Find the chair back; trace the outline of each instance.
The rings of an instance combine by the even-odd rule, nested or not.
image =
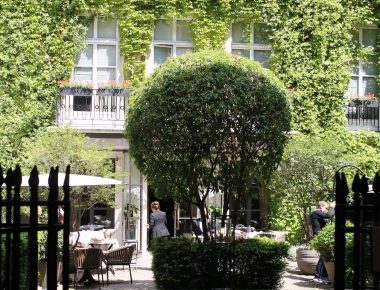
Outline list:
[[[108,251],[105,255],[106,261],[107,259],[107,264],[120,265],[126,265],[130,264],[132,259],[133,255],[136,245],[127,245],[129,246],[124,246]]]
[[[103,254],[101,249],[95,248],[77,248],[79,249],[74,249],[74,264],[76,269],[96,269],[100,267],[101,267],[102,260],[102,256]]]

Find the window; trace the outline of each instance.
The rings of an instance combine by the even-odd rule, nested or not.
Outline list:
[[[353,97],[363,96],[375,94],[376,95],[378,94],[378,90],[376,82],[377,72],[376,61],[370,58],[365,60],[364,59],[360,59],[353,65],[351,81],[349,85],[348,96]],[[352,38],[355,45],[370,49],[375,49],[379,31],[376,27],[367,27],[365,28],[360,28],[352,32]]]
[[[150,72],[156,67],[160,65],[166,61],[170,57],[176,57],[184,54],[193,50],[192,43],[191,34],[188,21],[186,20],[179,20],[177,19],[171,20],[160,19],[155,22],[154,36],[150,69]]]
[[[242,21],[238,21],[232,25],[231,34],[231,41],[232,39],[231,50],[232,54],[236,54],[250,59],[259,62],[264,68],[269,68],[269,59],[271,52],[269,44],[268,28],[266,24],[262,23],[256,23],[252,24]]]
[[[98,82],[117,81],[120,77],[118,66],[119,68],[118,35],[116,21],[113,19],[107,19],[95,18],[94,21],[89,24],[86,37],[86,48],[77,57],[76,64],[72,73],[72,79],[79,81],[93,82],[95,89]],[[85,98],[77,96],[74,96],[74,111],[91,111],[93,99],[89,96]],[[102,111],[115,111],[116,102],[115,98],[107,97],[99,97],[94,105]]]
[[[108,20],[96,18],[88,27],[86,38],[87,45],[85,50],[78,55],[73,74],[73,79],[81,81],[92,81],[95,83],[102,81],[116,80],[117,79],[118,51],[117,28],[115,20]]]

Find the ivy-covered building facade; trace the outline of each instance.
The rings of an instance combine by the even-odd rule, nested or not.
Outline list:
[[[58,97],[56,120],[58,126],[69,126],[84,132],[94,141],[103,140],[114,145],[114,158],[117,170],[129,172],[115,198],[114,224],[119,242],[126,239],[138,240],[140,249],[144,250],[149,240],[149,232],[145,226],[148,222],[150,201],[156,198],[153,190],[136,167],[128,152],[128,141],[124,136],[126,115],[128,111],[129,93],[101,95],[100,90],[103,83],[120,83],[128,79],[130,92],[169,58],[204,49],[219,49],[248,58],[275,72],[288,88],[293,110],[293,130],[305,132],[315,132],[341,126],[347,126],[347,116],[358,113],[359,108],[349,112],[349,104],[356,100],[367,103],[366,112],[374,112],[378,121],[378,93],[379,1],[360,1],[357,6],[348,1],[331,0],[327,1],[315,0],[286,2],[277,0],[251,3],[252,1],[184,1],[107,1],[103,6],[89,5],[86,12],[92,15],[83,21],[86,31],[84,49],[78,53],[75,63],[71,69],[70,79],[82,83],[91,83],[92,89],[91,94],[63,94]],[[267,202],[265,191],[253,183],[251,196],[239,212],[239,223],[260,227],[266,226],[265,221]],[[188,218],[190,209],[168,200],[162,199],[163,207],[169,214],[171,232],[189,232]],[[221,195],[214,194],[209,202],[217,208],[222,203]],[[376,123],[367,125],[369,129],[376,130]]]

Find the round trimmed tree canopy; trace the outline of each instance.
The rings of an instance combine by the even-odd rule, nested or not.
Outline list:
[[[200,188],[211,184],[216,188],[222,174],[232,172],[238,168],[252,168],[258,175],[267,176],[272,172],[280,160],[290,127],[290,112],[286,88],[269,70],[265,69],[259,64],[245,58],[227,54],[223,52],[204,51],[197,53],[191,53],[168,61],[155,70],[142,87],[133,96],[128,114],[126,134],[130,144],[130,153],[135,159],[137,167],[146,175],[149,182],[157,188],[164,186],[167,191],[170,184],[180,190],[187,190],[196,179]]]

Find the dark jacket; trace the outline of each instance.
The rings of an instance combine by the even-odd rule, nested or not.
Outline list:
[[[333,217],[335,213],[334,208],[330,207],[327,213],[323,212],[321,209],[317,209],[312,212],[311,215],[312,228],[313,232],[313,236],[314,236],[325,226],[328,219]]]
[[[152,229],[152,236],[153,238],[158,237],[170,236],[170,234],[166,226],[165,227],[166,219],[166,213],[162,211],[158,210],[159,211],[152,212],[150,215],[150,226]]]

